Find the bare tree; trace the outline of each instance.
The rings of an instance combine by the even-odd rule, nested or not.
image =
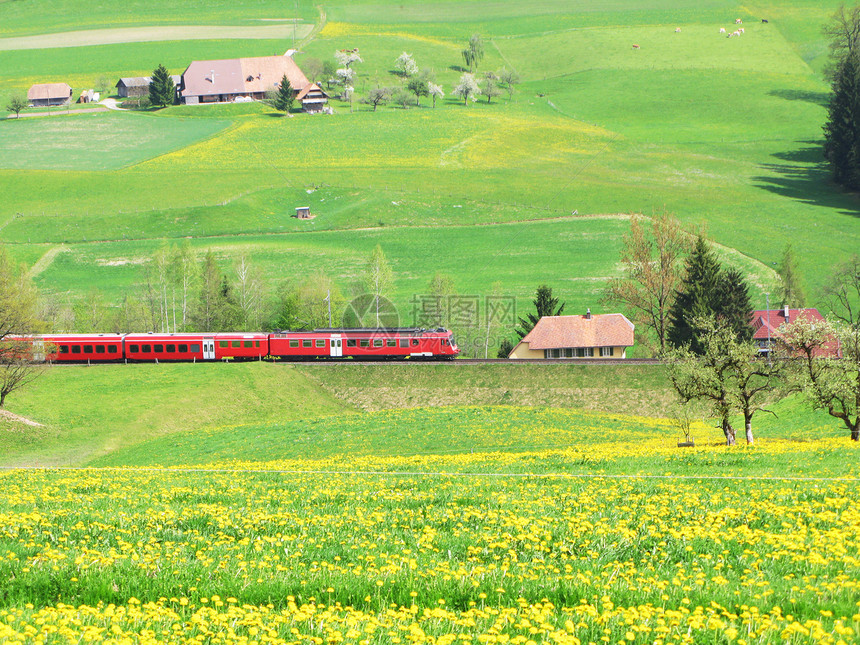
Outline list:
[[[242,324],[245,331],[262,329],[262,310],[265,298],[263,277],[258,268],[252,265],[244,253],[236,262],[235,269],[237,277],[236,292],[238,304],[242,315]]]
[[[364,279],[364,285],[368,293],[373,296],[375,303],[375,323],[378,328],[380,325],[380,299],[389,292],[393,285],[393,273],[391,268],[380,245],[377,245],[372,252],[365,270]]]
[[[642,217],[632,217],[630,232],[623,238],[621,255],[624,277],[610,280],[603,297],[604,302],[622,304],[631,310],[634,321],[652,330],[656,337],[657,349],[663,351],[666,346],[670,310],[684,274],[683,258],[691,249],[691,240],[676,219],[667,213],[662,213],[651,218],[650,235],[646,232]]]
[[[361,100],[362,103],[368,104],[373,106],[373,110],[376,111],[378,105],[386,103],[391,97],[391,89],[386,87],[377,87],[369,91],[366,97]]]
[[[860,327],[860,255],[854,255],[851,259],[835,268],[830,282],[826,288],[825,293],[832,315],[846,324],[854,328]]]
[[[823,27],[823,34],[830,39],[831,60],[835,62],[842,61],[849,57],[853,57],[860,53],[860,6],[856,6],[846,9],[843,4],[836,11],[829,22]],[[831,69],[827,71],[831,76],[835,69]]]
[[[11,261],[4,247],[0,247],[0,408],[2,408],[8,395],[30,383],[41,373],[39,353],[45,354],[46,348],[35,346],[31,341],[18,338],[18,336],[33,333],[39,325],[36,314],[38,301],[38,296],[36,290],[23,267],[18,267]]]

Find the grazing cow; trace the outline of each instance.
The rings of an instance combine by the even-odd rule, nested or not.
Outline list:
[[[681,28],[679,27],[675,29],[675,33],[679,33],[681,32]]]
[[[726,29],[724,28],[720,28],[719,32],[720,34],[724,34],[726,33]]]
[[[737,30],[732,33],[732,36],[736,36],[739,37],[741,35],[739,31],[738,32]]]
[[[735,20],[735,24],[742,24],[742,19],[738,18]]]
[[[636,44],[633,44],[632,47],[634,49],[640,49],[640,45]]]
[[[744,28],[740,28],[737,30],[741,33],[740,34],[746,33],[745,32]]]
[[[760,22],[764,23],[768,23],[768,20],[766,19],[762,19],[762,21]]]

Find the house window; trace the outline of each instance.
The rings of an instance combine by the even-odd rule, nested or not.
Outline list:
[[[593,348],[576,348],[576,357],[593,357]]]
[[[612,357],[613,355],[613,348],[611,347],[601,347],[600,352],[600,356],[603,357]]]

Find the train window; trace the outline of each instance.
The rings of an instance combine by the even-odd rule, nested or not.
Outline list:
[[[243,341],[243,347],[248,348],[252,348],[253,346],[253,341]]]
[[[367,339],[363,339],[359,341],[360,347],[369,347],[369,340]]]
[[[258,349],[261,345],[261,341],[257,340],[256,342],[255,340],[255,345]]]
[[[117,353],[117,346],[115,345],[109,345],[108,348],[108,352],[114,354],[112,353]]]
[[[399,347],[403,348],[407,348],[409,345],[409,339],[405,338],[401,338],[399,341]]]
[[[324,348],[326,345],[326,341],[323,339],[317,339],[315,342],[315,346],[318,348]]]
[[[93,353],[93,346],[91,345],[84,345],[84,353],[91,354]]]
[[[236,340],[235,340],[231,342],[232,347],[235,348],[239,348],[241,345],[240,341]]]
[[[289,341],[289,345],[291,348],[295,348],[299,347],[299,341],[297,340],[291,340]]]
[[[105,353],[105,347],[102,345],[96,345],[95,348],[96,353],[102,354]]]
[[[60,344],[59,349],[60,354],[65,354],[69,353],[69,347],[66,345],[61,345]]]
[[[397,345],[397,343],[395,339],[388,339],[386,342],[387,347],[396,347]]]
[[[139,351],[139,346],[135,344],[131,344],[130,346],[129,344],[129,352],[132,353],[138,353]]]
[[[411,339],[411,345],[414,346],[418,346],[419,342],[418,343],[418,339]]]
[[[190,351],[195,353],[200,351],[200,345],[198,344],[191,344],[190,347]]]
[[[308,339],[304,340],[303,339],[302,344],[303,348],[311,348],[312,346],[312,340]]]
[[[145,344],[141,346],[141,353],[151,353],[152,349],[151,350],[151,345],[147,344]]]
[[[355,347],[357,346],[357,342],[356,339],[347,339],[347,347]]]
[[[166,345],[166,352],[169,353],[175,353],[176,351],[176,346],[173,344],[170,344]]]
[[[181,353],[187,353],[188,351],[188,345],[186,344],[179,344],[178,347],[178,352]]]
[[[164,346],[161,344],[155,344],[154,347],[154,353],[163,353],[164,351]]]
[[[81,352],[81,347],[79,346],[72,346],[71,349],[73,354],[80,354]]]
[[[219,341],[219,347],[224,348],[230,347],[229,346],[229,342],[227,341]]]
[[[374,339],[373,344],[374,347],[382,347],[383,345],[383,339]]]

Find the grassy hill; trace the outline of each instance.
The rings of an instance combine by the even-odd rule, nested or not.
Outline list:
[[[391,69],[402,51],[411,52],[420,66],[432,68],[448,95],[436,107],[380,108],[334,101],[336,116],[279,118],[259,105],[175,107],[154,114],[108,114],[62,117],[62,123],[0,121],[0,142],[13,153],[0,160],[0,240],[9,243],[15,256],[31,265],[46,256],[35,277],[43,290],[76,298],[95,285],[114,301],[141,283],[147,258],[166,239],[191,237],[195,250],[215,249],[225,270],[244,252],[274,281],[323,267],[346,289],[375,244],[381,243],[395,270],[394,300],[403,313],[437,270],[450,272],[462,293],[485,293],[499,280],[524,309],[537,283],[550,283],[572,311],[595,309],[604,278],[617,275],[617,243],[627,224],[616,215],[668,209],[690,225],[706,227],[731,262],[750,275],[756,305],[774,288],[773,269],[787,241],[792,241],[816,305],[832,265],[858,248],[857,201],[831,186],[819,152],[828,87],[821,73],[827,48],[820,29],[838,3],[794,1],[750,8],[735,2],[607,4],[537,0],[500,5],[476,0],[452,6],[450,2],[358,2],[298,3],[298,18],[316,27],[296,58],[330,58],[336,49],[358,47],[365,62],[358,65],[357,96],[377,85],[401,85]],[[282,53],[290,42],[229,39],[0,51],[0,100],[38,80],[68,80],[77,88],[94,86],[103,78],[146,73],[161,62],[178,74],[192,59]],[[72,11],[74,2],[67,0],[15,22],[16,3],[0,4],[4,37],[49,33],[78,29],[175,24],[248,25],[292,18],[297,8],[264,3],[243,9],[212,2],[200,13],[165,8],[162,3],[132,3],[120,24],[106,13]],[[513,96],[465,106],[450,93],[461,72],[460,49],[472,33],[482,34],[486,52],[478,71],[516,68],[523,81]],[[735,18],[744,19],[745,36],[727,40],[718,28],[735,26]],[[301,223],[289,217],[300,205],[311,205],[318,218]]]

